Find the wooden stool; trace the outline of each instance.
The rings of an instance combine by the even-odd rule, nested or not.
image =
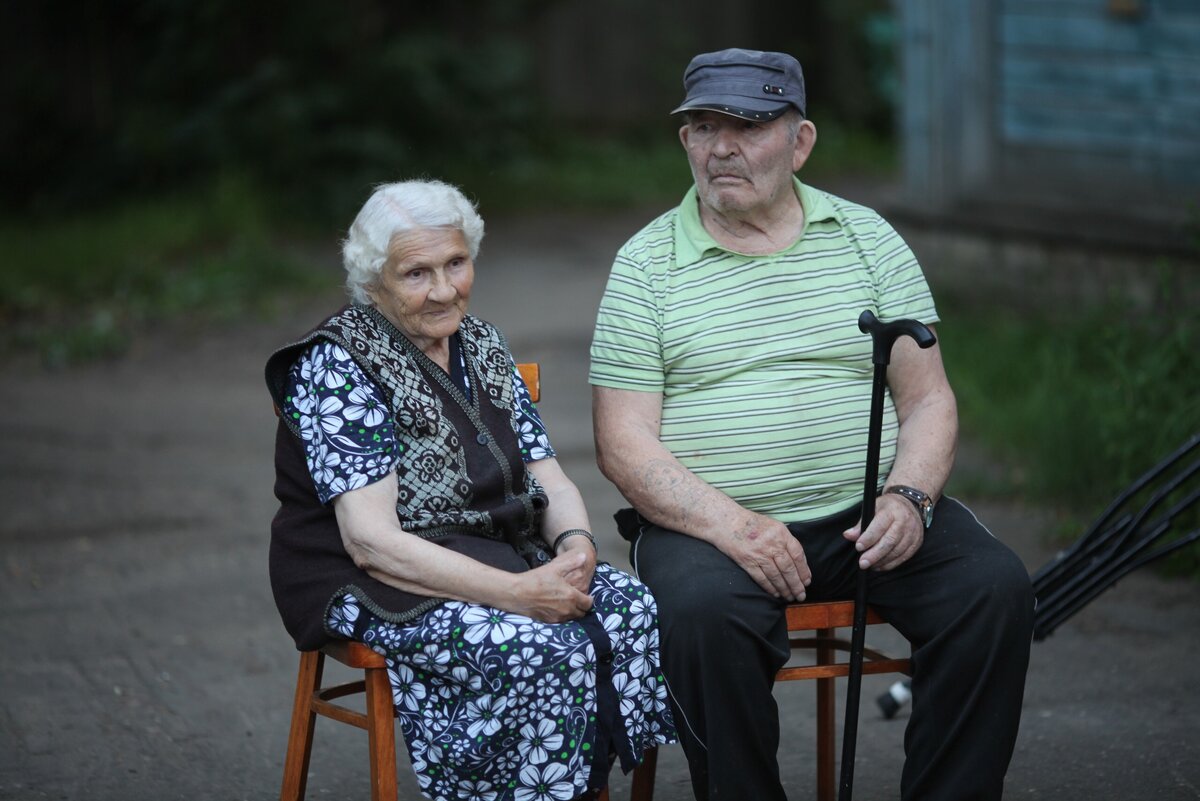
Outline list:
[[[849,641],[838,637],[835,629],[852,626],[854,606],[852,601],[790,604],[786,610],[789,641],[792,649],[807,648],[815,649],[815,664],[799,666],[785,666],[776,675],[776,681],[816,680],[817,707],[817,801],[833,801],[836,793],[836,678],[847,676],[849,672],[848,662],[834,662],[834,651],[849,651]],[[630,801],[652,801],[657,759],[657,751],[648,751],[644,763],[634,770]],[[863,674],[900,673],[911,675],[911,661],[906,658],[893,658],[868,647],[864,652]],[[886,623],[874,609],[868,609],[868,626]],[[813,631],[816,636],[799,636]]]
[[[369,741],[371,801],[397,801],[394,712],[391,689],[384,658],[363,644],[355,642],[333,642],[316,651],[301,652],[280,801],[300,801],[304,798],[316,718],[319,715],[367,730]],[[326,655],[348,666],[365,671],[363,679],[324,688],[320,687]],[[366,692],[366,713],[333,703],[333,699]]]

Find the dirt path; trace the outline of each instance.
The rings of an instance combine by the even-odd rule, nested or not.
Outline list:
[[[151,337],[120,362],[51,373],[10,364],[0,367],[1,520],[0,527],[0,799],[267,799],[277,797],[296,656],[277,619],[267,585],[266,554],[271,498],[273,417],[260,374],[266,355],[341,301],[335,288],[326,299],[301,305],[283,318],[221,330]],[[1054,799],[1192,799],[1200,797],[1200,760],[1196,737],[1200,700],[1192,673],[1200,658],[1200,587],[1133,575],[1034,650],[1022,736],[1009,778],[1009,796]],[[543,362],[546,397],[541,407],[562,460],[585,494],[606,556],[626,564],[608,515],[621,501],[593,466],[585,360],[591,322],[611,254],[635,224],[631,219],[495,221],[484,246],[472,310],[503,326],[518,357]],[[365,737],[324,722],[318,728],[309,798],[366,797]],[[902,754],[902,722],[883,722],[864,709],[856,787],[860,801],[894,798]],[[811,787],[812,690],[794,684],[779,690],[788,741],[780,760],[798,799]],[[981,504],[981,516],[1035,568],[1050,556],[1039,539],[1048,521],[1043,513],[1013,505]],[[661,762],[658,800],[689,798],[681,755],[671,748]],[[613,797],[626,798],[626,780],[616,779]],[[880,678],[866,692],[879,692],[888,682]]]

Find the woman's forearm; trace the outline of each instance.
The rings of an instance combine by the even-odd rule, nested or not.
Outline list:
[[[512,573],[497,569],[408,533],[396,526],[391,530],[372,528],[371,532],[343,529],[343,543],[356,565],[381,582],[407,592],[425,596],[449,598],[466,602],[498,606],[512,594]]]
[[[394,478],[385,479],[346,493],[335,499],[334,508],[345,549],[357,566],[384,583],[411,593],[493,605],[512,591],[512,574],[492,567],[406,532],[399,524],[394,512],[397,492]]]
[[[542,518],[541,533],[547,544],[552,545],[560,533],[570,530],[579,529],[591,532],[591,526],[584,502],[576,485],[565,475],[556,459],[550,458],[529,463],[527,467],[547,493],[548,505]]]
[[[561,622],[579,617],[591,608],[591,598],[572,583],[588,559],[582,556],[563,559],[529,571],[514,573],[495,568],[404,531],[395,517],[396,485],[394,478],[385,478],[378,482],[346,493],[335,500],[334,507],[344,546],[356,565],[381,582],[414,594],[451,599],[488,606],[550,622]]]

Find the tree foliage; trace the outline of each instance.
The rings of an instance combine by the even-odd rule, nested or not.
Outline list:
[[[105,3],[61,0],[13,6],[4,32],[1,143],[3,147],[2,212],[41,215],[95,206],[121,196],[145,196],[208,182],[224,172],[246,177],[313,204],[344,208],[371,184],[399,175],[436,172],[449,159],[476,163],[533,157],[547,148],[556,118],[539,65],[566,16],[599,13],[574,0],[461,0],[422,4],[376,0],[335,3],[318,0],[239,2],[232,0],[111,0]],[[631,0],[613,0],[603,11],[607,24],[588,42],[569,40],[570,71],[605,73],[606,63],[585,54],[632,48],[635,61],[674,64],[663,104],[676,100],[682,68],[695,51],[736,45],[789,50],[805,61],[811,94],[846,121],[878,123],[887,104],[878,81],[866,79],[890,44],[876,41],[887,0],[802,3],[765,2],[722,14],[743,19],[748,41],[736,41],[704,20],[711,0],[647,5]],[[606,130],[639,120],[606,120]]]
[[[536,2],[411,4],[366,0],[350,6],[314,1],[289,3],[210,0],[202,3],[118,0],[106,4],[70,3],[52,8],[30,4],[20,10],[5,101],[4,200],[9,209],[53,210],[119,194],[138,193],[183,184],[224,171],[248,174],[285,189],[302,173],[305,186],[377,181],[381,175],[420,169],[421,154],[455,151],[474,158],[526,147],[535,103],[528,53],[520,34],[540,5]],[[487,119],[489,135],[479,137],[476,122]]]

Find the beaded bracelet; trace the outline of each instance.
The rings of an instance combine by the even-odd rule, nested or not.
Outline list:
[[[593,548],[598,554],[598,548],[594,536],[586,530],[582,529],[570,529],[560,533],[553,542],[551,550],[557,555],[559,545],[567,538],[573,536],[583,536],[587,538],[591,544]]]

